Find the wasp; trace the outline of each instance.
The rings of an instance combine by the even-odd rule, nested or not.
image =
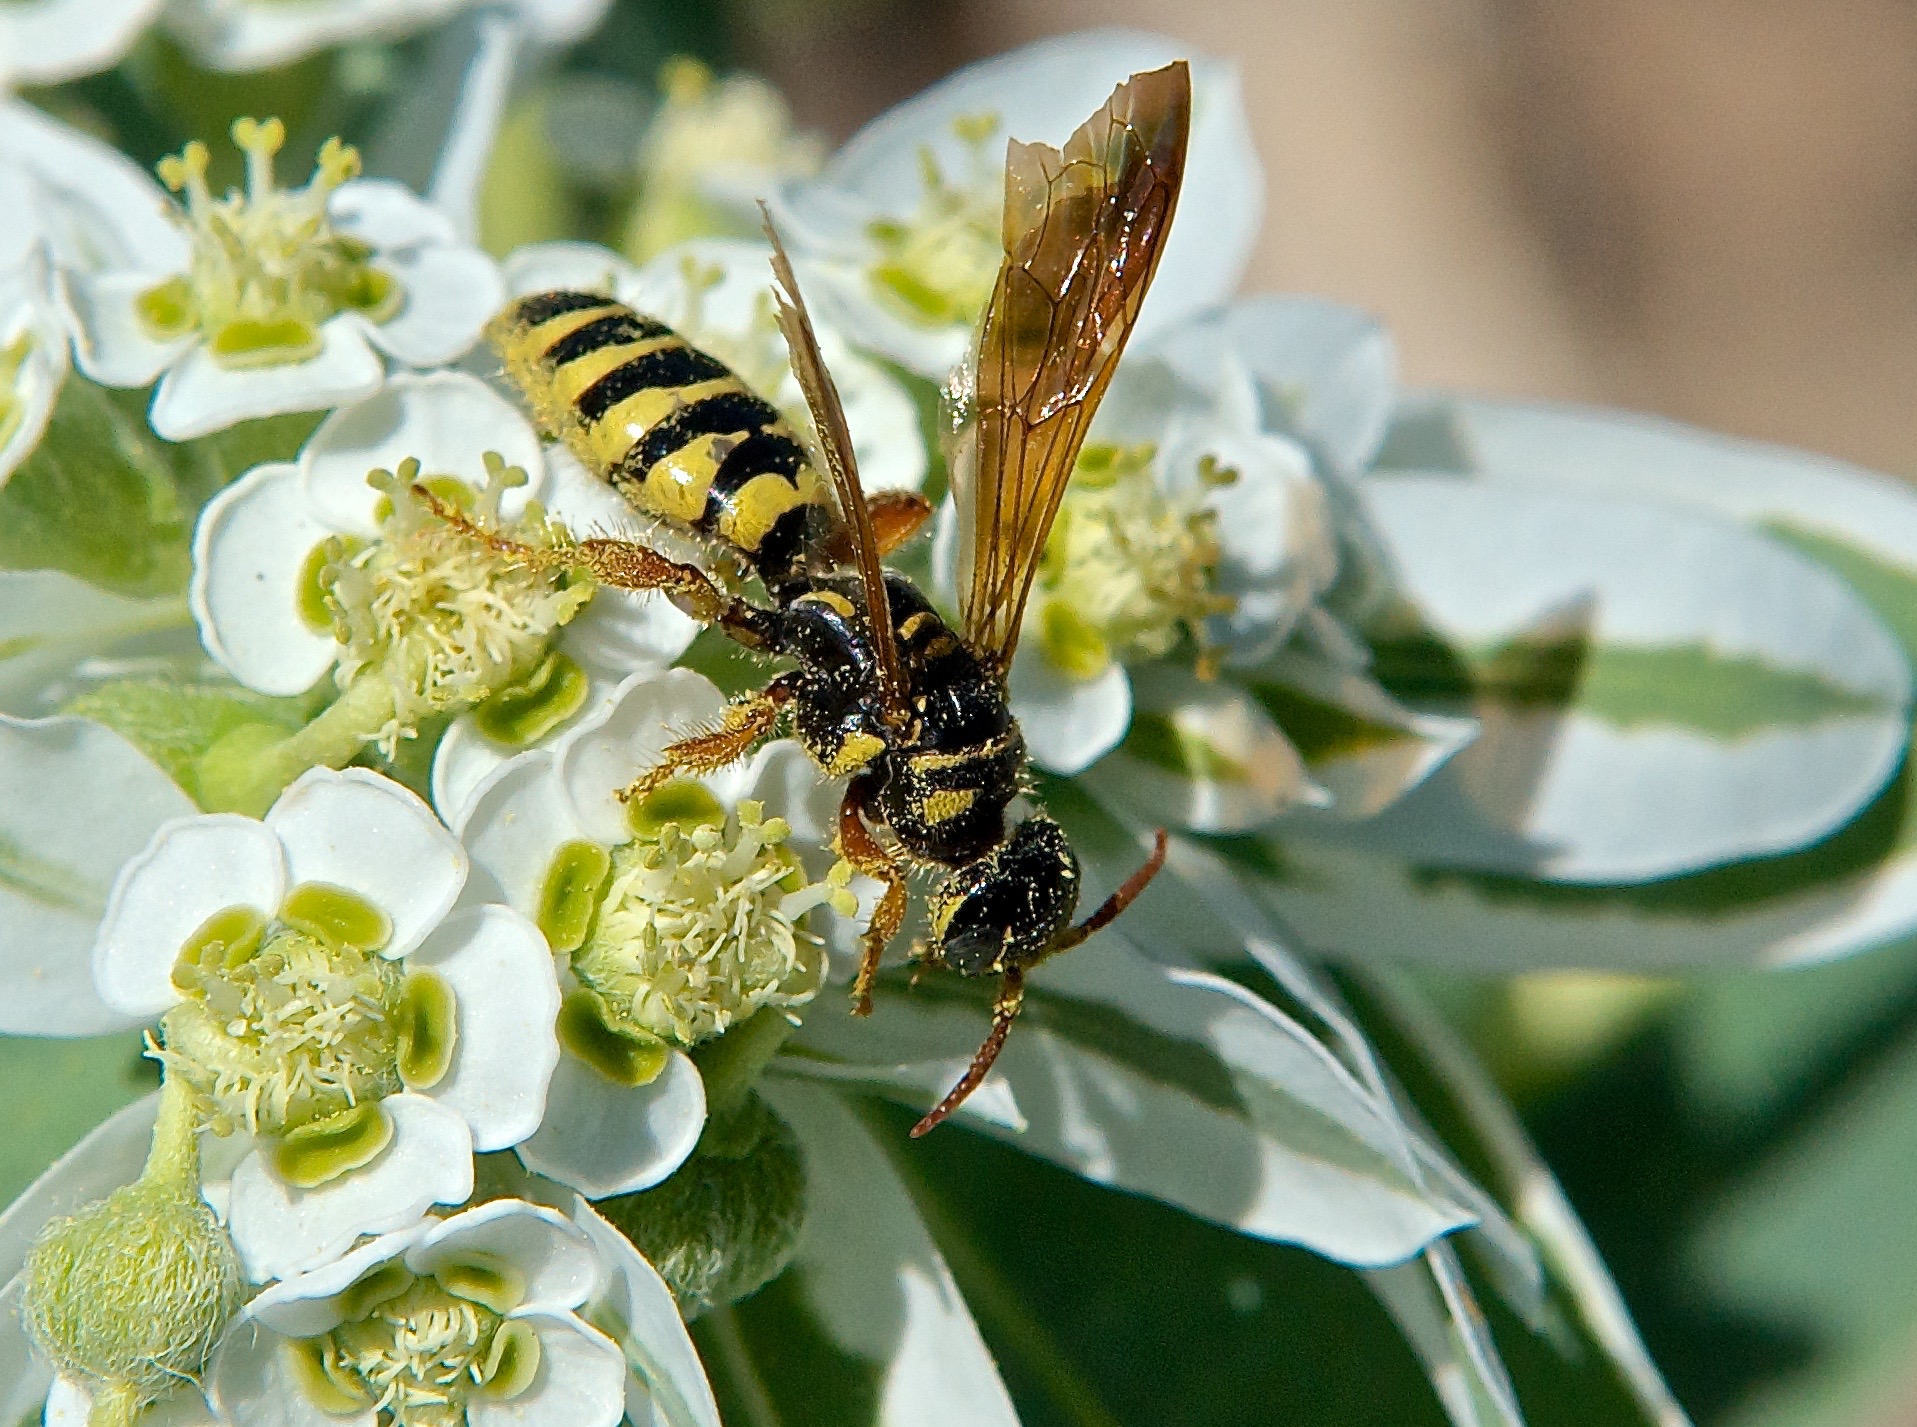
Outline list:
[[[963,1077],[912,1132],[918,1137],[945,1119],[986,1077],[1020,1009],[1028,970],[1113,921],[1163,866],[1164,832],[1143,867],[1079,924],[1080,865],[1062,825],[1032,803],[1025,743],[1006,700],[1007,675],[1040,558],[1087,431],[1136,320],[1176,208],[1189,133],[1192,91],[1185,62],[1131,76],[1061,149],[1014,142],[1007,147],[1003,259],[971,359],[948,384],[948,466],[959,515],[959,623],[952,627],[911,580],[881,563],[930,513],[919,497],[863,492],[840,396],[824,362],[790,262],[770,222],[777,317],[817,431],[817,454],[769,402],[664,324],[595,293],[546,291],[516,300],[493,320],[487,335],[542,425],[641,511],[701,540],[763,586],[764,599],[636,540],[586,539],[556,554],[514,548],[523,558],[572,561],[609,586],[665,592],[688,613],[743,645],[794,666],[729,707],[721,727],[680,737],[622,797],[639,797],[678,776],[706,774],[741,758],[785,721],[826,776],[847,779],[837,824],[839,855],[884,886],[863,934],[853,1011],[867,1015],[880,958],[905,921],[910,871],[934,873],[921,962],[999,981],[990,1032]]]

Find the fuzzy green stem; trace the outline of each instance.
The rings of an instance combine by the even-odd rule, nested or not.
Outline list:
[[[707,1098],[707,1127],[700,1146],[702,1151],[724,1153],[723,1146],[735,1116],[745,1105],[762,1072],[795,1028],[786,1015],[776,1007],[763,1007],[723,1035],[696,1048],[690,1053],[702,1076]]]
[[[313,766],[345,767],[395,714],[393,692],[383,679],[364,677],[355,680],[336,700],[297,732],[286,736],[270,724],[246,724],[220,740],[202,758],[197,769],[197,789],[201,806],[208,811],[230,811],[260,817],[289,784]]]
[[[198,1197],[200,1159],[198,1139],[200,1108],[197,1093],[184,1083],[169,1075],[162,1083],[158,1113],[150,1151],[140,1178],[141,1183],[170,1190],[188,1198]]]
[[[147,1406],[138,1390],[125,1383],[102,1383],[91,1386],[91,1405],[87,1421],[88,1427],[133,1427]]]

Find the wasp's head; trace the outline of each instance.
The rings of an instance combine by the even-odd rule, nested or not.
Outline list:
[[[955,870],[932,896],[929,908],[932,934],[926,958],[966,975],[992,974],[1036,962],[1070,921],[1076,909],[1080,887],[1080,865],[1061,826],[1049,817],[1038,813],[1018,825],[1011,837],[978,859]]]

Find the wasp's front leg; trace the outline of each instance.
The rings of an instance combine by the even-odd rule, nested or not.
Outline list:
[[[907,907],[907,882],[904,866],[876,838],[864,819],[865,799],[872,788],[868,779],[858,777],[849,784],[840,807],[838,853],[858,871],[883,882],[885,889],[862,937],[862,959],[852,992],[854,1015],[869,1015],[872,1008],[872,987],[885,949],[903,925]]]
[[[631,802],[657,790],[679,775],[699,776],[722,769],[744,758],[758,741],[773,732],[785,706],[794,698],[796,680],[789,673],[774,680],[764,690],[733,701],[727,706],[721,727],[713,732],[693,735],[671,743],[662,750],[659,763],[617,794],[621,802]]]

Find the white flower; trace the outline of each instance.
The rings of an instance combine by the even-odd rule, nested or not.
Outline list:
[[[49,420],[68,367],[68,339],[57,308],[51,298],[44,255],[37,249],[27,261],[9,270],[0,270],[0,487],[36,446]]]
[[[474,0],[165,0],[164,24],[202,66],[216,70],[247,71],[280,67],[321,49],[373,39],[395,39],[439,23],[474,5]],[[610,7],[611,0],[510,0],[509,9],[543,42],[557,45],[578,40],[597,26]]]
[[[597,1198],[647,1187],[668,1175],[695,1146],[706,1114],[704,1085],[686,1050],[757,1014],[777,1017],[813,996],[823,969],[823,951],[804,925],[807,911],[835,901],[848,914],[854,905],[838,874],[814,883],[797,852],[821,847],[830,813],[823,784],[797,745],[782,741],[700,782],[676,781],[627,809],[615,797],[681,732],[716,723],[726,704],[714,685],[688,670],[628,679],[612,706],[585,721],[552,748],[519,755],[484,781],[457,826],[475,865],[475,893],[500,898],[537,922],[568,967],[562,1063],[554,1079],[545,1124],[518,1152],[530,1167]]]
[[[391,1423],[395,1427],[615,1427],[631,1410],[634,1421],[652,1421],[652,1390],[628,1368],[628,1351],[678,1366],[666,1388],[702,1408],[694,1420],[717,1427],[717,1410],[668,1291],[642,1259],[579,1200],[571,1216],[521,1200],[501,1199],[375,1239],[333,1262],[275,1284],[253,1299],[223,1345],[209,1375],[209,1394],[223,1422],[238,1427],[268,1419],[289,1423]]]
[[[159,380],[150,416],[157,433],[184,441],[254,417],[340,405],[378,390],[390,359],[416,368],[440,365],[466,352],[504,296],[496,268],[482,252],[458,241],[448,219],[396,183],[358,178],[358,153],[334,140],[323,146],[311,182],[298,190],[278,187],[272,163],[285,138],[281,121],[241,119],[233,125],[234,142],[247,153],[247,187],[217,200],[206,187],[207,149],[196,141],[160,166],[161,175],[187,199],[174,233],[143,245],[130,262],[95,274],[68,273],[65,287],[81,370],[107,386],[135,387]]]
[[[404,490],[409,470],[473,511],[517,538],[549,543],[540,512],[600,499],[581,472],[563,490],[552,479],[531,425],[482,382],[455,372],[398,377],[381,392],[328,416],[293,463],[256,467],[210,502],[196,529],[191,603],[208,651],[244,685],[266,694],[301,693],[332,668],[343,697],[324,717],[338,726],[337,756],[348,756],[365,740],[393,749],[430,712],[462,713],[441,752],[446,765],[435,792],[449,814],[474,782],[504,757],[600,704],[623,673],[676,658],[697,627],[661,598],[605,590],[518,566],[439,521]]]
[[[1005,139],[1060,143],[1131,74],[1191,56],[1188,47],[1161,36],[1107,29],[1051,39],[966,68],[871,122],[831,158],[816,180],[787,184],[775,207],[817,309],[853,340],[927,377],[940,378],[965,355],[1003,256],[1000,238]],[[1203,58],[1193,60],[1194,112],[1181,206],[1139,324],[1145,335],[1234,291],[1255,241],[1262,209],[1262,175],[1231,66]]]
[[[22,262],[35,247],[45,247],[54,267],[85,272],[141,266],[172,250],[179,242],[166,195],[138,165],[107,143],[58,121],[18,99],[0,97],[0,267]]]
[[[113,67],[126,53],[157,12],[165,0],[23,0],[0,7],[0,92],[22,84],[51,85]]]
[[[685,240],[725,232],[747,235],[757,233],[761,219],[756,205],[786,179],[809,177],[819,169],[824,154],[816,135],[793,132],[791,112],[779,92],[754,75],[734,74],[719,80],[697,60],[681,57],[667,62],[660,75],[660,102],[641,139],[639,156],[640,197],[627,226],[624,248],[644,261]]]
[[[770,247],[761,241],[707,239],[683,243],[637,269],[611,251],[584,243],[538,243],[515,251],[503,263],[508,288],[514,296],[554,287],[602,291],[672,326],[690,342],[726,363],[755,391],[774,403],[799,431],[812,432],[812,421],[772,310]],[[928,463],[917,408],[905,388],[877,364],[855,351],[837,330],[822,324],[818,333],[822,352],[841,392],[865,489],[919,489]],[[616,498],[607,493],[609,522],[616,514]]]
[[[216,1131],[253,1137],[232,1175],[226,1207],[235,1241],[253,1278],[281,1277],[339,1252],[359,1234],[399,1229],[435,1203],[461,1203],[472,1191],[472,1153],[516,1145],[538,1126],[558,1050],[553,1031],[559,993],[538,929],[504,906],[478,904],[449,915],[467,879],[467,855],[417,798],[375,773],[319,769],[295,783],[260,822],[231,815],[194,816],[168,823],[120,874],[100,929],[92,963],[99,997],[123,1015],[161,1020],[161,1055],[168,1069],[210,1098]]]

